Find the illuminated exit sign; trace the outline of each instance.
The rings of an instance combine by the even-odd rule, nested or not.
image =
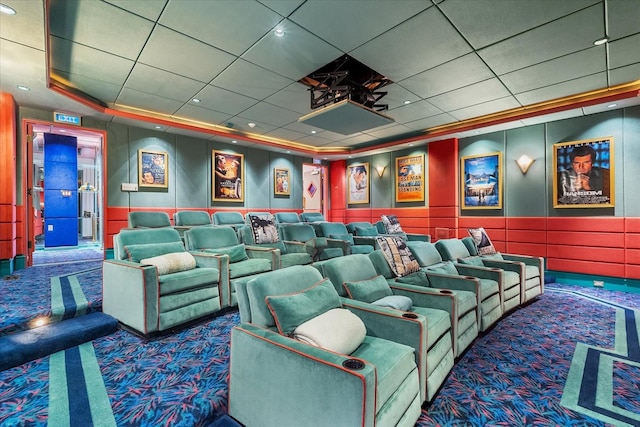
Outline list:
[[[81,126],[81,117],[76,115],[67,114],[65,113],[55,112],[54,115],[54,122],[75,125]]]

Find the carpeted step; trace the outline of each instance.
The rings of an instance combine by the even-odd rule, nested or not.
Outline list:
[[[88,342],[115,332],[118,328],[117,320],[110,316],[100,312],[94,312],[83,316],[13,334],[0,337],[0,371],[8,369],[39,358]]]

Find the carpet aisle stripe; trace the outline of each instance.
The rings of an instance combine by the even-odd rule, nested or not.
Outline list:
[[[116,427],[115,419],[96,357],[92,343],[86,343],[79,346],[53,354],[50,358],[50,381],[48,425],[52,427],[64,426],[75,427],[84,427],[88,426],[101,427]]]
[[[638,325],[640,316],[640,312],[630,308],[579,292],[567,292],[598,303],[612,307],[616,310],[614,349],[608,349],[577,342],[574,354],[561,402],[563,406],[575,411],[618,426],[640,426],[640,415],[616,406],[613,397],[613,389],[614,361],[640,366],[640,337]]]
[[[74,317],[78,317],[79,316],[88,313],[89,303],[82,289],[78,280],[77,276],[75,274],[69,277],[69,281],[71,286],[71,290],[77,307]]]
[[[89,304],[78,280],[76,276],[99,269],[97,268],[93,268],[62,276],[51,277],[51,304],[52,320],[56,322],[79,316],[87,313]]]

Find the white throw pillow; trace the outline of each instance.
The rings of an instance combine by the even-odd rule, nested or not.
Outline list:
[[[294,339],[319,347],[342,354],[350,354],[360,346],[366,335],[366,328],[361,319],[347,309],[338,308],[334,308],[301,324],[294,330],[292,335]]]
[[[171,253],[141,260],[139,264],[156,266],[158,270],[158,275],[162,275],[172,273],[189,270],[196,268],[196,259],[188,252],[177,252],[175,253]]]

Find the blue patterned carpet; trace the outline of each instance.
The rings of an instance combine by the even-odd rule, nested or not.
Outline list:
[[[417,426],[606,426],[640,425],[640,362],[638,354],[621,354],[639,338],[631,323],[639,324],[640,295],[554,284],[547,286],[546,293],[537,300],[505,317],[487,334],[478,338],[458,362],[432,404],[423,410]],[[226,413],[230,329],[239,322],[238,312],[232,312],[154,341],[144,341],[122,330],[88,344],[95,357],[99,374],[105,395],[104,399],[113,419],[113,426],[205,426]],[[60,383],[53,368],[57,362],[57,354],[0,372],[0,426],[43,426],[60,417],[60,408],[48,393]],[[614,354],[610,363],[596,368],[605,384],[592,384],[581,374],[585,365],[580,358],[580,348]],[[43,278],[42,266],[21,272],[20,280],[0,283],[0,287],[13,286],[15,292],[20,285],[49,282],[49,277]],[[603,394],[605,401],[590,406],[571,401],[570,393],[581,386],[587,394]],[[99,269],[82,274],[80,282],[87,293],[98,292],[102,274]],[[70,265],[57,267],[54,274],[73,269]],[[41,295],[29,301],[34,304],[47,298]],[[13,304],[26,296],[13,295]]]

